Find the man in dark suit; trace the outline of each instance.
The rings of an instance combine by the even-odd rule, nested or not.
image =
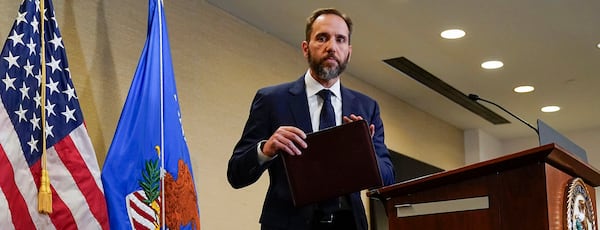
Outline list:
[[[335,200],[333,205],[326,202],[298,207],[294,207],[283,163],[279,154],[300,155],[307,146],[305,142],[306,134],[324,128],[321,108],[325,107],[335,114],[335,119],[331,121],[330,126],[364,119],[369,124],[381,174],[385,185],[394,183],[394,173],[388,150],[384,143],[384,130],[377,102],[365,95],[340,85],[340,75],[345,69],[351,54],[350,40],[352,29],[352,22],[347,16],[334,9],[318,9],[307,19],[306,32],[306,40],[302,42],[302,50],[309,63],[309,70],[298,80],[258,90],[252,103],[250,114],[241,137],[234,149],[233,154],[229,162],[227,174],[229,182],[234,188],[241,188],[256,182],[264,172],[268,169],[270,183],[263,207],[260,223],[263,230],[286,229],[322,229],[367,230],[367,222],[363,204],[359,192],[353,193]],[[322,94],[323,89],[328,92]]]

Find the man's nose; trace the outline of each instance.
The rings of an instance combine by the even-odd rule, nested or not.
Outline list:
[[[337,42],[336,44],[335,40],[332,39],[330,40],[326,43],[326,50],[328,53],[332,53],[336,52],[336,51],[338,47],[337,46]]]

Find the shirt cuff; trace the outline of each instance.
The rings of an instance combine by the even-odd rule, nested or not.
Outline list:
[[[257,144],[258,162],[261,166],[262,165],[267,162],[272,160],[273,159],[277,157],[277,155],[270,157],[264,154],[264,153],[262,150],[263,145],[268,141],[266,140],[262,140]]]

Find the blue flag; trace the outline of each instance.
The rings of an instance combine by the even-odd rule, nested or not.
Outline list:
[[[159,226],[171,229],[200,229],[199,211],[190,158],[182,126],[179,106],[162,1],[149,0],[148,35],[113,139],[102,170],[102,177],[108,209],[111,229],[154,229]]]

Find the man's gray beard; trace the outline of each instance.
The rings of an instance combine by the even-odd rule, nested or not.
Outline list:
[[[336,78],[340,73],[339,69],[336,65],[336,67],[324,67],[321,65],[319,65],[318,64],[316,73],[318,78],[319,78],[326,81]]]
[[[348,57],[347,56],[346,60],[341,63],[338,62],[338,66],[334,67],[324,67],[323,62],[319,62],[313,58],[309,51],[308,56],[308,60],[310,67],[320,80],[321,79],[327,81],[335,78],[339,76],[345,69],[347,65],[348,61]]]

